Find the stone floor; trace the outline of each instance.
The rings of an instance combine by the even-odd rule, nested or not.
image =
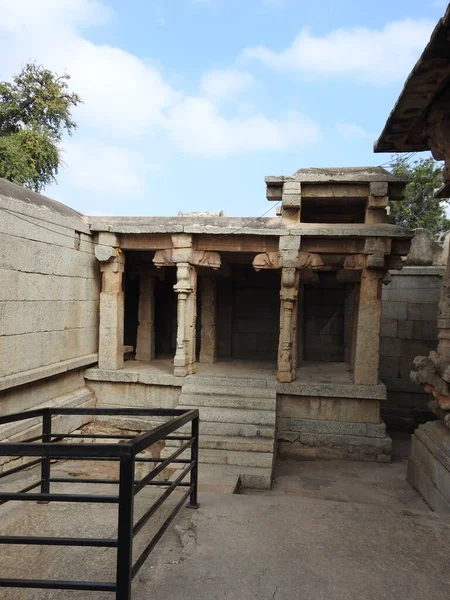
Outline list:
[[[448,600],[449,594],[450,518],[434,515],[405,480],[408,438],[395,439],[393,464],[360,463],[341,461],[287,461],[278,463],[273,491],[263,493],[232,494],[235,472],[228,467],[214,480],[203,465],[200,495],[201,506],[198,511],[183,510],[139,574],[133,586],[134,600],[266,600],[380,600],[420,600],[431,597],[435,600]],[[46,535],[84,535],[89,537],[114,535],[114,508],[97,505],[86,506],[61,504],[45,505],[29,504],[24,508],[9,502],[0,508],[0,534],[31,534],[45,531]],[[114,551],[98,549],[15,547],[0,546],[1,577],[26,576],[109,579],[114,573]],[[112,594],[29,590],[1,590],[1,600],[107,600]],[[146,489],[138,498],[137,516],[154,500],[155,491]],[[89,467],[60,465],[59,470],[84,478]],[[151,525],[137,537],[135,552],[139,551],[151,533]],[[105,465],[97,466],[96,476],[106,476]],[[11,488],[24,482],[17,477]],[[76,490],[85,489],[80,483]]]
[[[215,364],[196,363],[195,377],[225,377],[276,378],[276,363],[261,361],[250,361],[238,359],[221,359]],[[311,382],[338,383],[353,384],[352,377],[348,363],[332,363],[304,362],[297,372],[297,381],[301,381],[306,383]],[[165,375],[173,375],[173,361],[170,357],[154,359],[151,363],[133,360],[126,360],[123,371],[140,373],[144,372]]]

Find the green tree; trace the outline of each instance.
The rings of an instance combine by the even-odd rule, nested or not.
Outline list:
[[[49,184],[55,181],[59,169],[63,162],[60,144],[64,133],[71,135],[77,126],[71,115],[71,109],[82,101],[79,95],[69,91],[68,82],[70,78],[69,74],[58,75],[36,63],[28,63],[19,74],[14,76],[12,82],[0,82],[0,177],[40,192]]]
[[[450,221],[446,215],[445,209],[448,205],[449,200],[434,198],[434,194],[444,183],[442,172],[443,168],[432,158],[423,158],[416,160],[411,163],[406,159],[400,156],[395,156],[392,171],[394,175],[409,177],[410,181],[406,188],[406,194],[404,199],[400,201],[394,201],[390,204],[391,216],[396,224],[412,229],[419,228],[426,228],[434,234],[440,234],[450,229]]]

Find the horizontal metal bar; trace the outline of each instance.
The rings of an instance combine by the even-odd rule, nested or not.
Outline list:
[[[135,455],[149,447],[151,445],[160,441],[187,423],[198,417],[199,413],[198,409],[188,411],[166,423],[156,427],[149,432],[146,432],[135,438],[130,442],[132,446],[134,455]]]
[[[38,440],[42,440],[43,436],[41,435],[43,434],[35,436],[34,437],[22,440],[21,439],[19,443],[29,443],[34,442]]]
[[[37,409],[35,410],[25,411],[21,413],[16,413],[0,417],[0,425],[7,424],[15,422],[39,417],[43,417],[43,416],[47,409]]]
[[[116,592],[116,585],[112,583],[102,582],[65,581],[53,580],[21,579],[2,579],[0,581],[0,587],[13,588],[46,589],[76,590],[89,591],[93,591]]]
[[[86,458],[103,457],[118,457],[130,455],[132,449],[131,445],[126,443],[118,444],[61,444],[61,445],[50,443],[33,444],[9,443],[0,443],[0,456],[49,456],[52,458],[58,458],[62,456],[75,457],[81,456]]]
[[[168,466],[172,463],[172,459],[176,458],[183,452],[187,449],[193,445],[194,437],[184,444],[170,456],[162,462],[142,479],[139,483],[134,486],[134,493],[135,495],[141,491],[147,484],[148,482],[152,480]]]
[[[132,571],[132,579],[136,576],[138,572],[145,562],[149,555],[163,535],[179,511],[186,501],[189,496],[191,492],[192,486],[190,486],[186,493],[183,496],[172,512],[146,547],[133,566]]]
[[[117,485],[119,482],[119,480],[103,479],[74,478],[50,478],[49,481],[51,483],[59,483],[82,484],[96,484],[100,485],[109,484],[113,484]]]
[[[55,493],[43,494],[30,494],[21,492],[11,493],[0,492],[0,501],[27,501],[50,502],[89,503],[104,503],[109,504],[118,503],[118,496],[94,495],[54,494]]]
[[[21,471],[32,467],[42,463],[42,459],[39,459],[35,460],[20,466],[12,468],[0,474],[0,479],[1,479],[7,476]]]
[[[191,439],[192,436],[188,435],[184,436],[167,436],[163,439],[166,440],[176,440],[183,441]]]
[[[179,416],[192,411],[188,411],[181,409],[155,409],[133,408],[50,408],[51,415],[95,415],[140,416]]]
[[[171,482],[171,484],[168,488],[154,503],[138,521],[133,528],[133,536],[135,536],[142,528],[145,524],[153,515],[156,511],[164,502],[178,486],[183,478],[187,476],[194,466],[193,462],[182,471],[175,481]]]
[[[41,537],[25,536],[0,536],[0,544],[23,545],[21,544],[32,545],[61,546],[98,547],[106,547],[113,548],[117,547],[118,543],[116,539],[78,538]]]
[[[129,435],[124,435],[102,434],[74,434],[56,433],[52,433],[50,437],[59,438],[77,438],[110,439],[132,439],[137,436]]]
[[[135,458],[135,462],[152,463],[158,463],[163,462],[167,459],[155,458],[137,458],[139,457]],[[175,459],[170,462],[174,463],[187,464],[191,462],[191,460],[189,459]]]
[[[65,455],[59,456],[55,457],[50,457],[52,461],[74,461],[81,462],[79,461],[111,462],[119,462],[121,457],[103,457],[95,456],[89,457],[77,455],[72,456],[63,456]],[[85,444],[79,444],[78,447],[81,447]],[[68,447],[65,443],[63,447]]]
[[[28,492],[36,488],[41,486],[42,481],[40,479],[39,481],[33,484],[31,484],[15,493],[18,494],[23,494],[27,496],[29,494],[25,494]],[[2,500],[0,497],[0,506],[4,504],[10,500],[6,499]]]
[[[160,486],[160,487],[172,485],[173,481],[152,481],[147,484],[147,486]],[[186,487],[192,485],[188,482],[180,482],[182,483],[178,483],[178,486]]]

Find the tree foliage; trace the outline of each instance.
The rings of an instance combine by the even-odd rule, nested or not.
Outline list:
[[[419,228],[426,228],[434,234],[440,234],[450,229],[450,221],[447,217],[445,209],[448,205],[448,200],[434,198],[434,194],[444,183],[442,172],[443,168],[432,158],[423,158],[410,162],[406,158],[396,156],[393,163],[392,173],[399,176],[408,177],[410,181],[406,188],[406,194],[404,199],[400,201],[394,201],[390,203],[390,214],[396,224],[412,229]]]
[[[14,76],[12,82],[0,82],[0,177],[39,192],[55,180],[59,169],[63,162],[60,142],[65,132],[71,135],[76,128],[76,124],[71,115],[71,110],[81,102],[79,95],[69,91],[68,82],[70,78],[69,74],[58,75],[36,63],[28,63],[19,74]]]

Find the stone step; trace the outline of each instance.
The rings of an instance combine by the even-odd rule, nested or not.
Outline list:
[[[263,438],[259,437],[226,436],[216,435],[200,435],[199,444],[200,449],[229,450],[229,451],[273,453],[274,449],[274,439]],[[176,440],[166,440],[166,447],[179,447],[181,442]]]
[[[249,398],[276,399],[276,389],[259,388],[240,386],[234,386],[230,385],[226,386],[216,386],[197,384],[184,384],[182,388],[182,394],[185,395],[218,396],[233,397],[233,396]]]
[[[273,426],[267,426],[269,427],[251,424],[229,423],[220,423],[204,421],[200,420],[200,435],[238,436],[241,437],[253,437],[269,439],[273,439],[275,436],[275,431]],[[190,423],[179,430],[181,431],[189,433],[191,429]]]
[[[255,467],[272,469],[274,457],[273,452],[234,451],[229,450],[200,448],[199,453],[199,463],[229,465],[234,465],[244,467]],[[166,458],[173,454],[173,447],[165,447],[161,453],[161,457]],[[186,450],[178,458],[190,459],[190,450]]]
[[[199,410],[201,421],[215,422],[220,423],[237,423],[272,426],[275,427],[276,418],[276,414],[275,410],[251,410],[234,408],[200,407]],[[178,409],[188,410],[192,409],[192,406],[187,406],[179,405]]]
[[[183,391],[180,397],[180,403],[187,406],[196,407],[209,407],[232,408],[237,408],[271,410],[276,410],[276,398],[250,397],[239,395],[220,395],[212,393],[207,395],[186,393]]]
[[[230,377],[201,376],[201,377],[194,375],[187,376],[184,385],[195,385],[200,387],[207,386],[220,387],[224,386],[225,388],[234,387],[257,388],[261,388],[275,390],[277,383],[275,373],[273,378],[250,378],[242,377],[238,378]]]
[[[242,488],[271,489],[271,474],[270,469],[254,467],[252,468],[248,467],[244,468],[234,465],[225,465],[201,463],[199,466],[199,493],[208,492],[231,494],[239,493]]]

